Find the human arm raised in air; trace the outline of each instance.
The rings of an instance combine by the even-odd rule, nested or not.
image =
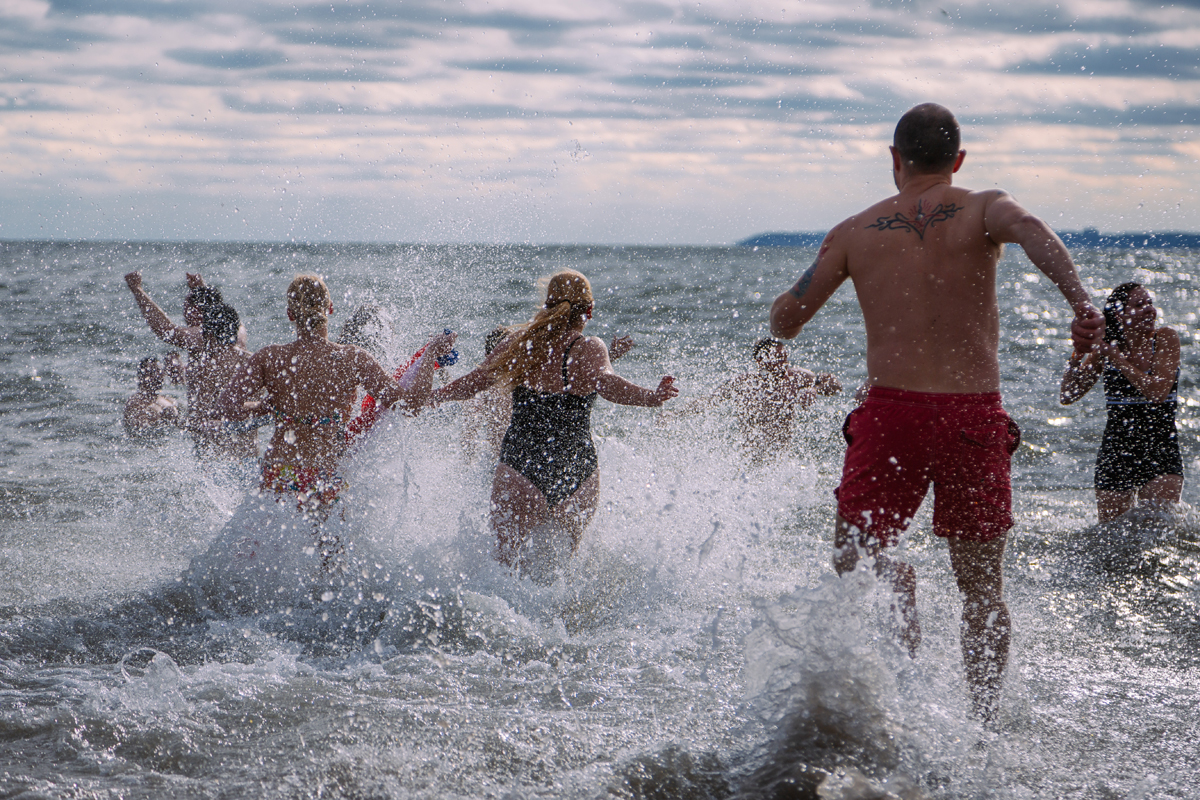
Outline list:
[[[998,244],[1013,243],[1020,245],[1033,264],[1055,284],[1076,313],[1071,328],[1074,348],[1081,353],[1088,352],[1103,341],[1104,317],[1093,305],[1079,277],[1070,255],[1062,241],[1046,223],[1020,206],[1008,193],[997,190],[990,193],[984,216],[984,224],[988,236]]]
[[[136,271],[125,275],[125,280],[137,302],[144,318],[155,335],[170,345],[194,351],[203,345],[201,328],[176,326],[165,313],[150,297],[143,287],[141,273]]]
[[[826,235],[817,257],[792,288],[776,297],[770,312],[770,329],[773,336],[791,340],[849,276],[846,254],[841,248],[838,235],[840,224]]]
[[[621,405],[657,407],[679,394],[672,376],[664,376],[656,389],[651,390],[637,385],[620,376],[613,370],[607,349],[602,341],[595,337],[585,337],[573,350],[568,362],[567,373],[571,381],[567,389],[577,394],[585,394],[595,390],[605,399]]]
[[[614,336],[609,346],[609,355],[610,361],[616,361],[629,352],[636,344],[630,336],[625,335],[623,336]]]

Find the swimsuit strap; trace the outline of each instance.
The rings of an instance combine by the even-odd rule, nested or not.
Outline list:
[[[272,409],[271,413],[277,421],[287,424],[303,424],[312,427],[323,425],[336,424],[340,425],[343,424],[343,419],[340,411],[334,411],[332,415],[321,417],[310,416],[304,417],[296,417],[287,414],[276,409]]]
[[[562,374],[563,392],[568,393],[568,386],[571,384],[568,378],[567,367],[570,351],[577,342],[585,337],[581,335],[574,339],[567,347],[563,357],[562,368]]]

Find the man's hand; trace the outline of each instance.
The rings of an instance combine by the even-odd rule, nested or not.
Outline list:
[[[125,274],[124,279],[131,291],[136,291],[142,287],[142,276],[139,270]]]
[[[1072,342],[1076,352],[1085,353],[1091,352],[1104,343],[1105,323],[1104,315],[1093,306],[1089,304],[1083,304],[1077,311],[1071,326]]]
[[[609,346],[609,354],[610,360],[614,361],[626,354],[636,345],[631,337],[627,336],[614,337]]]

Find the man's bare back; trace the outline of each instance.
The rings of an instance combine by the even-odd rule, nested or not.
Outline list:
[[[927,392],[970,393],[999,390],[998,342],[999,316],[996,292],[996,268],[1005,242],[1019,242],[1033,261],[1063,292],[1081,320],[1094,313],[1061,240],[1040,220],[1027,212],[1008,194],[999,190],[974,192],[951,185],[951,174],[897,175],[900,192],[837,225],[826,237],[816,261],[789,292],[777,299],[772,310],[772,333],[791,339],[847,277],[853,281],[866,326],[868,382],[872,385]]]
[[[848,277],[853,281],[866,325],[869,393],[843,426],[848,446],[838,497],[834,565],[839,574],[854,571],[863,555],[896,592],[902,641],[915,658],[922,638],[916,612],[916,575],[912,567],[884,553],[909,523],[931,485],[935,485],[933,532],[948,539],[952,570],[963,596],[962,629],[964,665],[976,715],[994,718],[1010,641],[1010,617],[1003,599],[1003,557],[1011,516],[1010,462],[1020,431],[1000,406],[998,352],[999,321],[995,271],[1005,242],[1019,243],[1036,267],[1049,277],[1075,310],[1072,334],[1077,350],[1088,350],[1103,339],[1103,319],[1091,305],[1066,248],[1048,226],[1001,191],[972,192],[951,185],[967,154],[959,148],[959,125],[947,108],[927,103],[907,111],[898,124],[890,156],[898,193],[837,225],[826,237],[815,261],[792,289],[776,298],[771,311],[771,330],[776,337],[793,338]]]

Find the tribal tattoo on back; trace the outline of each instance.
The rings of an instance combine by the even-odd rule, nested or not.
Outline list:
[[[952,202],[947,205],[939,203],[932,211],[926,212],[923,207],[923,200],[918,200],[914,216],[911,218],[902,212],[898,212],[890,217],[879,217],[876,222],[865,227],[883,230],[897,230],[915,232],[922,241],[925,232],[936,223],[951,219],[958,211],[964,209]]]

